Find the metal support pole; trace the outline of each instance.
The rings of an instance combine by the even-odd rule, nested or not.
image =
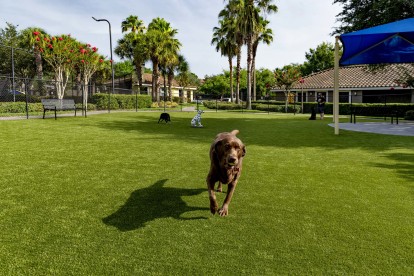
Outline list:
[[[334,116],[335,134],[338,135],[339,133],[339,36],[335,36],[335,49],[334,70]]]
[[[112,77],[112,94],[114,94],[114,70],[113,61],[112,44],[111,26],[111,25],[109,21],[106,19],[96,19],[95,17],[91,17],[96,21],[105,21],[108,23],[109,27],[110,46],[110,57]],[[108,113],[110,113],[111,95],[109,92],[108,99]]]

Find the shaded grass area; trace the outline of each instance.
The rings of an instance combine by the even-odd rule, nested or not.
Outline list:
[[[0,275],[28,274],[35,275],[54,274],[105,275],[140,274],[268,274],[413,274],[414,242],[414,138],[342,131],[336,137],[327,120],[308,121],[308,116],[290,115],[207,112],[203,114],[203,129],[191,128],[190,122],[195,113],[171,112],[172,124],[157,124],[159,113],[114,113],[83,117],[66,117],[44,120],[0,121],[1,174],[0,201]],[[239,136],[248,147],[243,172],[229,210],[229,217],[210,216],[205,180],[209,167],[208,149],[217,132],[240,129]],[[219,202],[224,200],[225,194],[217,194]]]

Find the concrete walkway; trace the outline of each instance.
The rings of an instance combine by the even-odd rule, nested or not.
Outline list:
[[[399,124],[392,124],[388,122],[375,122],[351,123],[339,123],[339,130],[345,130],[361,132],[367,132],[372,133],[392,135],[409,136],[414,136],[414,122],[401,122],[400,120]],[[334,127],[334,124],[329,124],[329,126]]]

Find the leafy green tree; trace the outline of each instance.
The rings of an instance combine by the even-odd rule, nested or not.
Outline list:
[[[80,43],[75,41],[73,41],[71,46],[73,46],[73,51],[70,56],[73,60],[67,62],[72,65],[80,75],[81,82],[82,86],[83,98],[83,103],[86,108],[88,99],[87,94],[88,84],[94,73],[98,70],[104,67],[105,62],[104,57],[98,54],[98,48],[93,47],[89,44]],[[61,42],[65,39],[60,40],[61,37],[55,39]]]
[[[383,24],[389,23],[408,18],[414,17],[414,1],[410,0],[366,0],[362,1],[358,0],[334,0],[334,4],[342,4],[342,11],[337,16],[337,21],[342,24],[334,30],[333,34],[339,34],[346,33],[363,29]],[[368,69],[374,71],[380,69],[383,65],[375,66],[377,65],[370,65]],[[403,74],[407,76],[402,79],[406,79],[411,73],[407,71]]]
[[[271,70],[262,68],[262,69],[257,70],[256,77],[256,84],[257,96],[260,97],[264,97],[270,94],[270,90],[275,84],[275,78],[274,74]]]
[[[333,4],[341,4],[343,7],[342,11],[337,15],[337,21],[342,24],[334,30],[333,34],[340,34],[355,31],[374,26],[388,23],[412,17],[414,17],[414,1],[408,0],[363,0],[365,1],[357,0],[334,0]]]
[[[71,74],[76,71],[78,74],[84,89],[85,89],[93,74],[102,66],[103,68],[104,58],[97,53],[98,49],[88,44],[84,44],[79,42],[75,39],[68,35],[50,36],[43,33],[36,33],[36,44],[44,59],[50,66],[53,70],[57,96],[60,99],[62,99]]]
[[[334,58],[335,48],[332,43],[323,42],[323,43],[319,45],[314,49],[309,49],[309,52],[305,53],[306,60],[303,65],[301,69],[301,74],[304,76],[334,67]]]
[[[76,54],[78,50],[78,44],[76,40],[67,35],[55,36],[52,37],[46,34],[42,33],[37,33],[35,38],[36,42],[36,47],[38,47],[44,59],[51,67],[54,73],[54,77],[56,89],[57,96],[60,100],[63,98],[65,89],[69,79],[73,66],[72,62],[76,58]]]
[[[290,96],[290,89],[292,88],[293,84],[297,82],[300,78],[301,77],[300,70],[297,65],[287,65],[282,68],[276,68],[274,72],[275,76],[275,85],[284,90],[285,98],[285,111],[287,112],[288,105]]]
[[[221,98],[228,90],[229,92],[229,83],[227,78],[222,74],[220,75],[210,76],[206,77],[204,83],[200,86],[199,90],[205,95],[209,95],[217,99]]]
[[[127,60],[122,62],[117,62],[114,66],[115,73],[115,77],[122,77],[130,75],[134,72],[135,69],[133,64],[131,60]]]
[[[29,47],[25,47],[22,43],[22,38],[21,33],[17,30],[17,26],[10,23],[6,23],[7,26],[3,29],[0,29],[0,72],[3,72],[3,74],[11,74],[12,70],[12,66],[14,66],[15,75],[21,77],[25,78],[29,78],[33,77],[35,73],[34,60],[33,55]]]
[[[46,31],[40,28],[34,27],[30,27],[25,29],[21,32],[21,46],[28,49],[33,49],[33,52],[35,56],[36,70],[36,75],[38,80],[42,80],[43,78],[43,61],[41,53],[39,49],[38,44],[36,40],[37,39],[39,34],[41,33],[45,35],[47,35]]]

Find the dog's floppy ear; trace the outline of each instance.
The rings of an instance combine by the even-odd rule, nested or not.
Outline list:
[[[221,146],[222,148],[222,140],[220,140],[216,142],[214,146],[214,153],[218,158],[220,151]]]
[[[242,157],[244,157],[246,153],[246,149],[245,145],[242,145]]]

